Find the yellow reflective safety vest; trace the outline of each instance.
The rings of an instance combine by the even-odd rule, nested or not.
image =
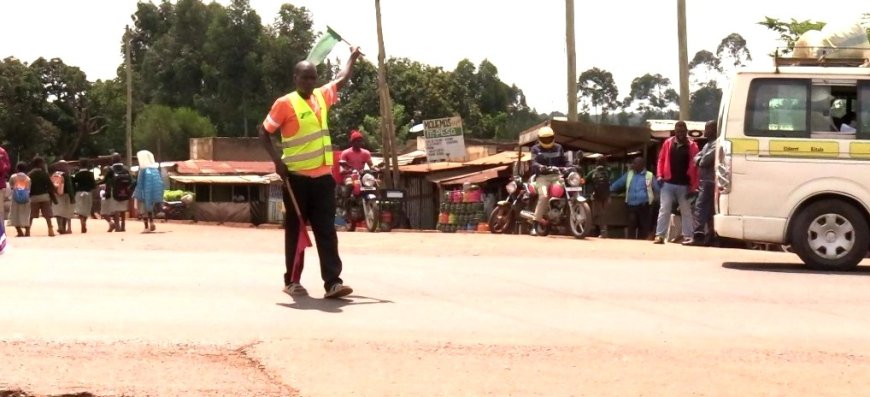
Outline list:
[[[282,154],[282,161],[287,167],[289,171],[305,171],[333,165],[333,157],[331,139],[328,127],[328,110],[322,93],[319,89],[315,89],[312,94],[319,105],[320,115],[319,119],[307,101],[300,96],[296,91],[288,95],[288,99],[294,110],[299,124],[299,128],[295,135],[288,138],[282,136],[281,140]]]
[[[645,174],[645,185],[647,193],[648,199],[648,203],[652,204],[654,200],[653,179],[653,173],[644,170]],[[632,170],[629,170],[626,179],[626,186],[625,190],[626,202],[628,202],[629,198],[629,192],[631,185],[632,180],[636,173]]]

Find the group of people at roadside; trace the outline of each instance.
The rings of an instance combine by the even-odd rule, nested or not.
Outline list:
[[[637,157],[632,160],[629,171],[611,183],[605,157],[598,157],[596,166],[586,175],[585,180],[591,191],[593,221],[602,239],[608,236],[608,225],[605,214],[610,203],[612,193],[624,193],[627,207],[626,238],[647,240],[654,230],[653,242],[657,244],[664,244],[670,227],[678,228],[683,245],[711,245],[713,236],[712,225],[714,206],[715,173],[714,169],[717,126],[713,121],[707,123],[704,132],[707,142],[702,151],[689,136],[686,122],[678,121],[674,128],[674,135],[665,141],[659,153],[656,172],[647,171],[644,157]],[[538,133],[538,143],[532,149],[532,172],[536,174],[545,166],[563,167],[567,165],[563,148],[556,142],[552,128],[544,127]],[[536,217],[537,222],[545,222],[546,200],[537,200]],[[660,204],[656,224],[652,227],[654,204],[658,200]],[[679,224],[670,226],[673,212],[680,214],[672,218],[679,219]],[[697,198],[693,209],[691,196],[696,194]],[[545,187],[540,194],[547,194]],[[540,175],[536,182],[543,181]],[[552,182],[544,179],[545,185]],[[680,238],[671,241],[680,242]]]
[[[81,233],[87,233],[89,218],[97,219],[97,212],[107,223],[109,232],[126,232],[126,216],[130,199],[136,199],[147,231],[155,231],[154,217],[163,199],[163,181],[158,165],[149,151],[140,151],[138,155],[140,170],[136,181],[123,161],[118,153],[112,155],[112,165],[102,169],[101,178],[97,179],[89,161],[85,160],[79,161],[77,170],[63,159],[48,166],[44,158],[37,156],[29,163],[20,161],[12,170],[7,152],[0,147],[0,222],[5,222],[3,199],[8,196],[11,202],[8,222],[16,231],[18,237],[30,237],[33,220],[41,217],[45,219],[49,236],[71,234],[73,219],[79,218]],[[56,229],[52,217],[56,222]]]

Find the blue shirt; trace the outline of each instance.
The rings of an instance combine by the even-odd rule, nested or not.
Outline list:
[[[631,206],[639,206],[645,204],[649,204],[650,198],[648,197],[646,183],[646,174],[649,172],[645,170],[638,173],[635,173],[628,190],[627,204]],[[610,190],[613,192],[625,192],[625,186],[628,173],[625,173],[611,185]],[[652,188],[655,193],[659,193],[659,187],[657,182],[653,177]]]

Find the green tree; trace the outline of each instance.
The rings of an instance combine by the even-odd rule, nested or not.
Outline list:
[[[13,57],[9,57],[0,62],[0,142],[3,142],[12,159],[29,159],[39,153],[45,153],[50,143],[49,136],[44,135],[42,129],[38,128],[38,124],[43,121],[40,115],[44,101],[43,88],[40,76],[26,64]]]
[[[618,110],[620,106],[618,89],[611,72],[596,67],[583,72],[578,79],[578,91],[582,108],[588,114],[593,108],[598,117],[598,122],[601,123],[611,111]]]
[[[664,77],[660,74],[646,74],[637,78],[632,81],[630,94],[624,101],[623,107],[628,108],[633,104],[637,112],[641,113],[644,120],[659,117],[664,117],[673,118],[676,112],[671,109],[679,100],[677,92],[672,88],[670,79]]]
[[[179,108],[175,109],[162,105],[147,105],[136,119],[133,134],[134,145],[136,150],[151,150],[159,161],[170,160],[181,160],[189,157],[189,139],[215,136],[215,128],[208,119],[189,108]]]
[[[691,94],[690,103],[690,118],[693,120],[714,120],[718,117],[718,112],[723,93],[715,81],[709,81]]]
[[[273,24],[265,28],[261,44],[263,48],[262,68],[264,89],[266,98],[276,98],[294,89],[293,71],[297,62],[304,59],[314,43],[315,37],[312,27],[313,23],[310,13],[305,7],[297,7],[291,4],[283,4]]]
[[[79,149],[83,142],[91,135],[99,132],[97,120],[92,114],[89,102],[86,94],[91,84],[87,79],[85,73],[77,67],[66,65],[59,57],[49,60],[40,57],[30,67],[40,79],[43,86],[42,118],[56,128],[48,128],[48,132],[59,132],[50,142],[48,150],[64,159],[69,159],[78,155]]]
[[[816,21],[807,20],[799,21],[793,18],[787,22],[775,18],[765,17],[765,20],[758,22],[757,24],[764,26],[780,35],[780,39],[786,44],[786,48],[782,49],[781,55],[785,55],[789,54],[793,51],[796,41],[801,35],[810,30],[820,30],[824,27],[825,23]]]
[[[744,65],[753,59],[747,46],[747,42],[742,36],[736,33],[731,33],[722,40],[717,48],[716,53],[720,65],[726,67],[726,73],[730,74],[736,68]]]

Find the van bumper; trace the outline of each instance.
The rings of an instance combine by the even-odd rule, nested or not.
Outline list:
[[[785,243],[785,231],[788,219],[782,218],[756,217],[718,214],[714,216],[714,227],[717,234],[724,237],[748,241],[781,244]]]

